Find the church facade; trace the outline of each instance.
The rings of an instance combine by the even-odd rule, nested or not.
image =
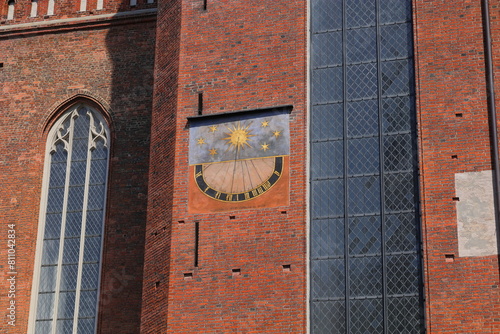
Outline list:
[[[498,241],[500,209],[497,106],[500,23],[499,1],[349,0],[236,1],[203,0],[11,0],[0,5],[0,146],[1,222],[1,333],[494,333],[500,331],[500,303]]]

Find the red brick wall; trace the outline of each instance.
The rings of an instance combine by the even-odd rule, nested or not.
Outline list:
[[[477,257],[458,257],[457,220],[454,201],[455,191],[454,177],[455,173],[491,170],[491,149],[488,126],[483,38],[480,1],[427,1],[415,0],[414,4],[416,53],[418,114],[420,139],[421,190],[425,255],[425,287],[427,302],[427,322],[429,333],[462,333],[499,332],[499,272],[497,256]],[[493,0],[492,16],[498,17],[498,0]],[[455,255],[454,262],[445,262],[445,254]],[[498,42],[498,18],[493,37]],[[500,56],[500,49],[494,44],[496,59]],[[456,160],[451,155],[458,155]]]
[[[49,31],[19,38],[14,34],[8,38],[0,37],[0,60],[4,66],[0,70],[0,132],[0,151],[2,155],[0,166],[0,269],[2,276],[0,283],[0,333],[26,333],[29,309],[38,221],[46,132],[44,128],[50,121],[51,112],[56,110],[58,105],[72,96],[91,96],[105,107],[111,121],[112,141],[107,212],[99,320],[101,333],[139,333],[148,176],[150,116],[151,112],[155,24],[154,15],[150,20],[105,28],[92,28],[55,34]],[[16,224],[17,248],[17,291],[16,295],[17,315],[16,327],[7,326],[5,319],[8,287],[5,275],[7,271],[7,224]]]
[[[81,17],[87,17],[91,18],[96,15],[118,13],[116,12],[132,11],[157,7],[157,0],[154,0],[154,3],[148,5],[147,0],[137,0],[137,6],[130,6],[130,0],[103,0],[103,9],[97,10],[97,4],[98,0],[87,0],[86,11],[80,11],[81,0],[55,0],[54,9],[54,14],[49,16],[47,14],[49,0],[38,0],[37,13],[37,17],[31,17],[32,0],[16,0],[14,8],[14,18],[11,20],[7,20],[8,6],[8,0],[0,1],[0,26],[17,24],[22,23],[31,23],[55,20],[56,19],[63,19]]]
[[[141,333],[167,333],[167,317],[169,309],[169,293],[171,250],[171,233],[174,180],[175,156],[178,91],[180,29],[181,19],[181,0],[160,2],[158,17],[155,63],[155,74],[153,107],[151,131],[151,152],[149,177],[148,217],[147,219],[144,276],[141,323]]]
[[[143,311],[143,328],[148,333],[163,332],[168,322],[168,333],[205,333],[214,332],[303,333],[306,327],[306,174],[305,148],[306,144],[306,3],[302,1],[208,1],[208,10],[203,12],[201,0],[182,1],[182,16],[180,36],[180,58],[177,83],[174,76],[178,73],[162,60],[165,54],[174,55],[167,40],[178,44],[178,35],[168,39],[166,27],[160,27],[158,33],[156,76],[160,82],[155,86],[164,89],[171,85],[178,90],[167,94],[171,101],[166,101],[163,95],[156,95],[152,134],[149,215],[146,251],[144,302],[152,305]],[[197,115],[199,91],[204,93],[204,114],[293,104],[290,125],[291,141],[290,172],[290,205],[276,208],[193,215],[187,214],[188,180],[188,140],[187,117]],[[200,224],[199,267],[193,268],[195,220]],[[169,299],[156,298],[153,303],[148,294],[154,294],[154,274],[158,277],[160,292]],[[172,111],[176,113],[175,124],[176,141],[173,147],[173,131],[168,125]],[[159,23],[163,20],[166,9],[159,7]],[[232,276],[232,269],[241,269],[241,276]],[[284,272],[281,265],[291,265],[291,272]],[[192,273],[192,279],[184,279],[184,273]],[[168,294],[162,286],[163,282],[168,283]],[[162,326],[154,332],[155,323]],[[173,212],[168,211],[173,202]],[[173,179],[169,174],[174,169]]]

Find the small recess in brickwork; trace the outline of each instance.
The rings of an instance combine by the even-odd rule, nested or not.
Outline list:
[[[461,113],[456,113],[455,116],[458,117],[463,117],[463,114]]]
[[[156,230],[155,232],[151,232],[151,235],[157,236],[158,234],[158,233]]]
[[[459,201],[460,200],[459,197],[453,197],[453,199],[452,197],[453,201]]]
[[[454,262],[454,256],[455,258],[454,254],[445,254],[445,262]]]
[[[285,264],[287,265],[282,265],[283,272],[291,272],[291,265],[289,264]]]
[[[451,158],[454,159],[458,159],[458,155],[452,155]]]
[[[233,215],[229,216],[229,219],[233,219],[237,218]]]
[[[285,210],[280,210],[281,215],[282,214],[286,214],[288,212]]]
[[[189,273],[184,273],[184,278],[185,280],[189,280],[193,278],[193,273],[191,272],[187,272]]]
[[[199,92],[198,95],[198,115],[202,115],[203,113],[203,92]]]
[[[179,220],[178,222],[179,224],[183,224],[186,222],[183,220]]]
[[[239,268],[234,268],[236,269],[232,269],[232,274],[233,276],[237,276],[241,275],[241,269]]]
[[[156,283],[155,281],[155,286],[156,290],[158,287],[159,289],[160,281],[157,281]]]
[[[3,68],[4,67],[4,63],[2,62],[0,62],[0,68]]]
[[[207,0],[203,0],[203,10],[207,10]]]

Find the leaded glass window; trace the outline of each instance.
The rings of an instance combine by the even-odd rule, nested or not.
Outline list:
[[[311,154],[310,257],[310,313],[311,333],[419,333],[424,331],[424,323],[417,166],[411,0],[311,0],[311,93],[310,150]]]
[[[30,333],[45,334],[65,333],[92,334],[96,332],[96,327],[105,204],[105,200],[109,154],[109,130],[103,117],[95,110],[85,105],[77,105],[62,115],[54,125],[48,135],[37,249],[30,320]]]

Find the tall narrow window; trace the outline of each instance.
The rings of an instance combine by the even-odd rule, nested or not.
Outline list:
[[[31,4],[31,8],[30,17],[36,17],[37,15],[38,4],[38,0],[32,0]]]
[[[81,0],[80,3],[80,11],[86,11],[87,4],[87,0]]]
[[[10,0],[9,2],[8,0],[8,7],[7,20],[12,20],[14,17],[15,2],[14,0]]]
[[[54,15],[54,10],[55,0],[49,0],[48,3],[47,11],[47,15]]]
[[[32,293],[29,333],[45,334],[66,333],[96,333],[96,326],[100,273],[105,200],[109,154],[109,130],[102,116],[96,110],[84,105],[78,105],[62,115],[52,128],[48,136],[43,185],[34,279]]]
[[[417,155],[416,140],[412,29],[412,0],[311,0],[311,166],[310,295],[311,333],[420,333],[424,331],[422,273],[420,246]]]

